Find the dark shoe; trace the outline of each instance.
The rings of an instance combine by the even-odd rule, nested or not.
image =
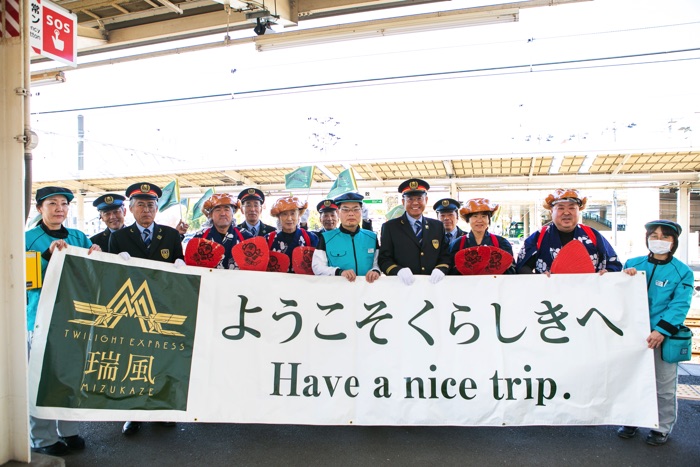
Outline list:
[[[73,450],[83,450],[85,447],[85,439],[78,435],[74,435],[67,437],[61,437],[60,439],[67,445],[68,449]]]
[[[141,426],[141,422],[137,422],[131,421],[129,422],[125,422],[122,429],[122,433],[127,436],[133,435],[135,434],[140,430]]]
[[[32,448],[32,452],[53,456],[62,456],[68,454],[68,448],[66,444],[60,441],[59,441],[51,445],[43,447],[36,448]]]
[[[665,434],[657,431],[651,430],[646,439],[646,443],[650,445],[657,446],[665,444],[668,440],[668,433]]]
[[[627,426],[620,426],[617,431],[617,435],[621,438],[625,439],[629,439],[633,437],[637,434],[638,429],[637,427]]]
[[[159,422],[160,425],[166,427],[174,427],[176,426],[176,422]]]

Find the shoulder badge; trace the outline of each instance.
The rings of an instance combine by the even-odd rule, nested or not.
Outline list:
[[[160,251],[162,258],[167,260],[168,259],[170,255],[170,251],[167,249],[161,249]]]
[[[433,247],[436,249],[438,249],[440,246],[440,241],[436,239],[433,239],[432,242]]]

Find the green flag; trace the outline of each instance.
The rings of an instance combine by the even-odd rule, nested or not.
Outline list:
[[[288,174],[285,175],[285,189],[306,188],[310,188],[312,183],[315,166],[304,166],[306,167],[301,167]]]
[[[352,168],[345,170],[339,174],[337,178],[334,182],[326,198],[334,198],[340,195],[348,192],[357,191],[357,186],[354,174]]]
[[[385,216],[387,220],[390,220],[396,218],[401,217],[405,211],[404,206],[400,204],[395,206],[387,212]]]
[[[165,186],[162,190],[162,195],[158,201],[158,207],[161,212],[172,206],[176,205],[180,203],[180,197],[179,184],[177,179]]]
[[[202,208],[205,201],[211,197],[214,193],[213,188],[209,188],[204,194],[194,205],[193,208],[192,220],[197,219],[203,215]]]

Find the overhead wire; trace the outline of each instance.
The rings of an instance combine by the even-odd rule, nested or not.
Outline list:
[[[270,95],[289,94],[316,91],[328,89],[340,89],[353,87],[395,84],[431,80],[436,80],[527,73],[539,73],[559,71],[571,71],[589,69],[677,62],[695,60],[700,59],[700,57],[692,57],[636,62],[593,64],[618,60],[627,60],[695,52],[700,52],[699,48],[692,48],[602,57],[500,66],[391,76],[319,83],[312,83],[263,89],[185,97],[86,107],[32,112],[32,115],[43,115],[84,111],[109,109],[183,102],[210,101],[217,101],[241,98],[264,97]],[[540,70],[536,68],[546,68]]]

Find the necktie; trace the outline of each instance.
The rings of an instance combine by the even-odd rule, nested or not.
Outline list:
[[[150,246],[151,241],[150,234],[150,230],[148,229],[144,229],[143,232],[143,237],[144,243],[147,248]]]
[[[453,233],[449,232],[445,235],[447,243],[450,243],[452,238],[452,234]]]
[[[250,231],[252,235],[252,236],[256,236],[257,230],[256,232],[256,227],[252,227],[250,230]]]
[[[414,224],[415,233],[417,238],[419,241],[419,243],[422,243],[422,229],[421,225],[419,221],[416,221]]]

